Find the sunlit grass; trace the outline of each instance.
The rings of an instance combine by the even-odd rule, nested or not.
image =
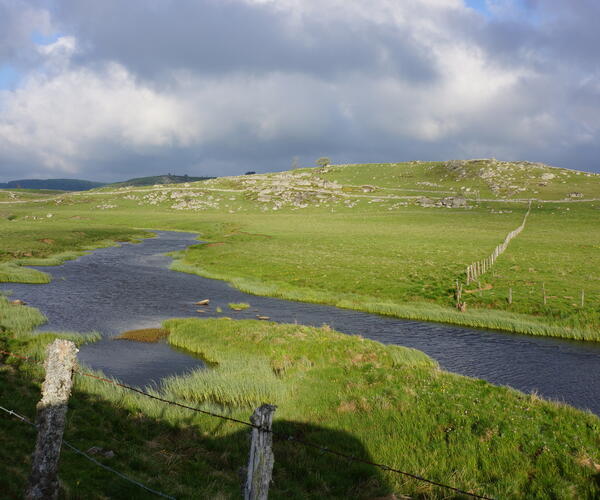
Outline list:
[[[36,284],[42,284],[49,283],[51,279],[50,275],[37,270],[21,266],[11,262],[7,263],[0,263],[0,282],[12,282]]]
[[[241,302],[243,303],[228,303],[228,307],[233,310],[236,311],[241,311],[250,308],[250,304]]]
[[[257,321],[195,320],[167,320],[168,342],[203,357],[209,366],[185,376],[168,378],[160,389],[147,389],[150,393],[247,421],[253,407],[265,402],[278,405],[273,429],[335,449],[498,498],[546,497],[567,498],[593,498],[599,494],[593,465],[600,462],[597,443],[600,421],[593,415],[481,381],[445,373],[423,352],[338,333],[327,327],[317,328]],[[200,490],[205,498],[234,498],[239,494],[238,469],[247,462],[247,430],[233,424],[146,398],[108,383],[77,375],[70,407],[66,438],[85,447],[100,444],[118,452],[112,464],[183,498],[193,498]],[[392,493],[443,499],[447,492],[391,475],[379,476],[377,470],[340,462],[287,441],[274,440],[276,461],[271,498],[289,498],[289,488],[292,483],[295,498],[332,498],[372,498]],[[6,300],[0,301],[1,347],[43,360],[45,345],[59,336],[81,343],[93,341],[98,335],[27,333],[44,318],[26,306],[12,306]],[[42,368],[12,359],[9,365],[19,372],[0,372],[0,390],[1,395],[30,415],[38,396],[34,388],[26,389],[15,382],[13,373],[39,380]],[[69,473],[61,476],[66,488],[75,488],[85,464],[70,460]],[[102,496],[112,481],[89,481],[79,487],[90,497]],[[15,426],[8,442],[29,451],[28,428]],[[198,483],[197,476],[189,470],[218,469],[221,480]],[[8,488],[12,491],[21,471],[28,467],[15,464]],[[183,448],[195,450],[193,456],[164,462]],[[154,476],[165,466],[169,472],[156,483]],[[118,485],[108,497],[120,498]],[[4,473],[9,464],[1,461],[0,468]],[[157,425],[166,426],[158,435]]]

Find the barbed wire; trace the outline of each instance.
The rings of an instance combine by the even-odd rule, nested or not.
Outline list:
[[[75,374],[91,378],[123,388],[149,398],[171,405],[206,415],[212,417],[236,423],[262,431],[271,433],[273,436],[284,441],[289,441],[298,443],[311,448],[317,449],[322,452],[350,461],[376,467],[384,471],[392,472],[419,481],[475,498],[486,500],[494,500],[493,498],[464,490],[448,485],[428,479],[424,477],[397,469],[388,465],[371,461],[350,455],[313,443],[297,438],[291,435],[268,429],[250,422],[219,414],[163,398],[146,392],[140,389],[113,380],[77,370],[73,370]],[[0,350],[0,353],[14,356],[20,359],[40,364],[40,361],[6,351]]]
[[[134,479],[100,462],[93,457],[74,446],[63,438],[62,443],[74,452],[84,457],[96,465],[110,472],[135,485],[158,496],[172,500],[176,500],[174,497],[153,489]],[[16,418],[22,422],[27,424],[35,428],[38,428],[36,424],[26,417],[12,410],[6,408],[0,405],[0,410],[1,410]]]

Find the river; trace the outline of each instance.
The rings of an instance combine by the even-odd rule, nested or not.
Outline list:
[[[537,391],[541,396],[562,401],[600,415],[600,343],[575,341],[520,335],[434,323],[405,320],[332,307],[249,295],[235,289],[224,282],[168,270],[171,259],[163,254],[197,243],[196,234],[156,230],[157,237],[139,243],[99,249],[60,266],[36,268],[52,274],[53,282],[42,285],[0,283],[0,290],[13,290],[12,298],[19,298],[42,311],[49,320],[39,331],[99,331],[103,336],[102,340],[81,347],[78,359],[94,369],[98,369],[127,383],[142,386],[156,383],[165,376],[185,373],[204,365],[201,361],[164,343],[150,344],[111,339],[125,330],[160,326],[161,321],[175,317],[210,317],[227,315],[236,318],[255,318],[257,314],[268,316],[274,321],[320,326],[326,324],[339,331],[359,335],[382,342],[412,347],[423,351],[438,361],[443,369],[515,388],[525,392]],[[248,302],[252,307],[246,311],[232,312],[226,305],[230,302]],[[195,301],[210,298],[210,306],[205,314],[196,313]],[[214,313],[217,306],[222,308],[223,314]]]

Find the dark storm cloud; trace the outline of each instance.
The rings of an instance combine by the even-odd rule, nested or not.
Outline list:
[[[40,7],[39,2],[33,2],[21,0],[0,0],[0,64],[10,64],[14,66],[20,66],[38,61],[37,53],[31,38],[33,33],[42,33],[50,28],[50,17],[44,9]]]
[[[251,5],[238,2],[207,0],[187,0],[156,2],[144,0],[119,1],[111,0],[64,0],[58,4],[58,17],[67,32],[73,32],[88,49],[78,57],[79,63],[101,60],[118,61],[144,77],[160,79],[179,69],[191,70],[204,74],[221,74],[231,72],[295,72],[310,73],[325,77],[350,71],[381,73],[395,72],[408,79],[425,80],[436,77],[436,68],[424,46],[414,39],[406,26],[384,25],[344,18],[343,9],[332,19],[330,15],[293,21],[286,12],[264,5]]]
[[[600,139],[600,71],[598,58],[600,3],[590,0],[568,3],[561,0],[498,0],[490,3],[487,16],[468,8],[459,0],[365,1],[359,0],[56,0],[38,3],[21,0],[0,0],[0,55],[8,62],[33,61],[35,67],[17,90],[0,94],[0,177],[9,178],[20,172],[49,176],[74,175],[104,180],[172,171],[192,175],[218,175],[286,169],[295,155],[306,165],[325,154],[341,162],[359,162],[480,157],[537,160],[573,168],[600,170],[596,161]],[[41,48],[31,43],[31,32],[43,30],[63,36],[55,43]]]

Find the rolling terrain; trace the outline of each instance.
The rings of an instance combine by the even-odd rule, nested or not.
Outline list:
[[[47,283],[49,275],[24,265],[54,265],[94,248],[149,236],[152,229],[196,231],[203,242],[175,255],[173,269],[225,280],[244,291],[404,317],[488,327],[533,334],[600,341],[600,226],[600,176],[536,164],[477,160],[462,162],[338,165],[169,185],[107,187],[79,193],[31,194],[0,200],[0,280]],[[303,437],[327,447],[380,462],[476,493],[502,498],[597,498],[599,417],[540,397],[445,372],[421,352],[341,334],[331,329],[228,319],[246,304],[231,304],[220,319],[168,320],[156,339],[198,355],[210,363],[210,370],[168,379],[153,394],[243,420],[264,400],[279,405],[274,429]],[[239,470],[247,458],[247,430],[105,386],[90,379],[77,379],[65,437],[83,448],[94,446],[118,451],[116,457],[102,461],[178,498],[236,498],[239,494]],[[344,462],[285,441],[275,444],[276,463],[272,498],[401,498],[462,498],[437,487],[407,480],[369,466]],[[0,348],[42,360],[44,346],[54,338],[67,337],[79,344],[96,340],[97,336],[57,333],[31,334],[45,320],[37,310],[0,298]],[[60,469],[65,498],[145,498],[135,487],[119,484],[107,473],[66,454]],[[7,445],[0,451],[0,488],[17,497],[25,482],[34,433],[17,422],[1,420]],[[0,365],[0,397],[25,415],[32,415],[39,394],[40,368],[7,356]],[[489,256],[525,220],[524,227],[487,271],[467,284],[466,267]]]
[[[139,234],[139,228],[195,230],[207,244],[191,248],[173,265],[177,269],[226,280],[247,292],[329,304],[404,317],[497,328],[509,331],[597,340],[600,323],[600,274],[598,211],[600,207],[600,176],[535,164],[477,160],[463,162],[356,165],[340,165],[267,174],[220,178],[193,183],[111,188],[61,195],[33,204],[1,204],[2,223],[6,236],[0,246],[0,261],[9,262],[21,257],[45,257],[59,251],[62,238],[53,236],[54,231],[70,232],[69,249],[93,244],[96,229],[107,235]],[[466,267],[488,256],[523,221],[531,199],[532,203],[526,226],[487,272],[467,284]],[[457,310],[457,286],[462,288],[460,301],[465,303],[464,313]],[[52,245],[41,243],[45,238],[55,241]],[[19,238],[9,237],[15,230]]]

